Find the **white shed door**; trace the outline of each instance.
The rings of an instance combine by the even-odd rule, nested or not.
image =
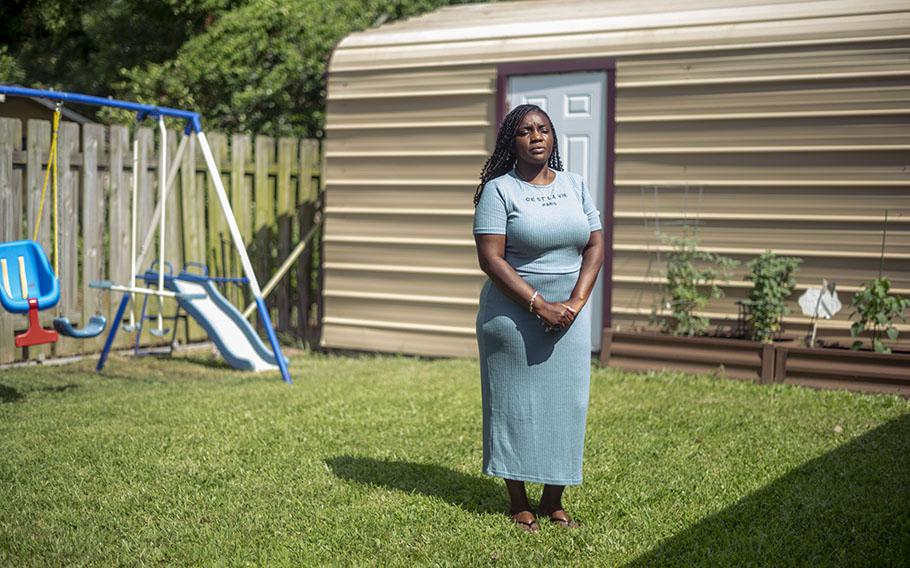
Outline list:
[[[592,197],[595,201],[599,211],[604,212],[605,188],[606,83],[606,72],[579,72],[574,73],[519,76],[510,77],[507,90],[507,104],[509,108],[522,104],[534,104],[545,110],[551,118],[558,135],[558,144],[564,167],[569,171],[579,174],[585,179]],[[592,321],[591,337],[592,351],[600,351],[603,320],[603,268],[600,273],[589,301]]]

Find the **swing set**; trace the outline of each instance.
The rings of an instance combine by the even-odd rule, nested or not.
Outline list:
[[[244,277],[225,279],[249,287],[261,322],[266,331],[271,351],[260,342],[249,324],[239,322],[241,313],[231,306],[219,305],[220,327],[231,326],[232,333],[226,337],[218,337],[218,324],[207,328],[227,358],[236,344],[234,340],[238,333],[247,335],[244,345],[253,353],[248,356],[258,362],[251,370],[277,366],[286,384],[292,381],[265,303],[264,296],[253,269],[198,113],[189,111],[79,94],[0,85],[0,95],[36,97],[57,101],[49,161],[33,240],[0,243],[0,302],[7,311],[29,315],[29,330],[16,337],[16,345],[22,347],[54,342],[60,334],[70,337],[85,338],[98,336],[104,331],[106,322],[102,316],[93,316],[83,329],[75,329],[65,317],[54,320],[55,331],[42,329],[37,312],[56,306],[60,297],[59,281],[55,275],[58,258],[56,215],[57,200],[56,167],[57,132],[63,102],[124,109],[136,113],[137,123],[149,118],[157,120],[160,133],[158,181],[159,197],[149,230],[137,256],[136,245],[138,146],[133,144],[133,178],[131,266],[131,279],[126,285],[103,281],[90,283],[91,287],[124,294],[118,307],[96,368],[99,372],[103,369],[119,327],[129,331],[140,330],[145,317],[145,304],[138,323],[131,309],[129,324],[122,325],[127,307],[137,295],[157,298],[158,316],[147,316],[158,324],[150,333],[161,338],[170,331],[164,327],[163,298],[175,299],[190,311],[202,312],[194,302],[220,301],[211,290],[206,294],[182,291],[190,287],[180,283],[192,281],[211,282],[214,278],[183,273],[179,276],[165,275],[165,206],[168,193],[175,181],[177,169],[190,136],[195,135],[244,272]],[[53,169],[54,270],[40,245],[36,242],[47,183]],[[166,134],[165,117],[187,121],[171,169],[167,163]],[[159,257],[143,277],[147,286],[137,284],[137,270],[144,262],[154,237],[156,220],[158,224]],[[245,360],[237,356],[238,365],[245,365]],[[19,278],[11,277],[17,267]]]
[[[47,168],[40,196],[39,206],[32,240],[23,240],[0,244],[0,303],[10,313],[28,314],[29,328],[15,338],[15,346],[28,347],[56,342],[60,335],[81,339],[92,338],[101,334],[106,326],[105,317],[98,315],[93,316],[86,327],[77,330],[66,317],[54,318],[54,330],[44,329],[39,320],[39,311],[55,307],[60,299],[59,279],[55,275],[59,270],[58,221],[58,186],[57,163],[58,132],[62,111],[62,104],[57,103],[53,119],[53,130]],[[53,230],[53,270],[43,249],[37,242],[41,224],[49,180],[52,180],[53,206],[52,218]]]

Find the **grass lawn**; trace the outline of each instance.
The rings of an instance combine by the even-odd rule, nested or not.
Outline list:
[[[635,375],[594,368],[582,487],[567,490],[566,505],[584,527],[572,533],[546,524],[537,536],[519,532],[504,515],[508,503],[501,481],[481,475],[480,396],[477,360],[426,360],[398,357],[344,357],[315,354],[293,357],[294,386],[283,385],[275,374],[251,375],[232,371],[206,355],[177,359],[112,359],[103,377],[92,373],[92,359],[62,367],[27,367],[0,372],[0,565],[376,565],[703,565],[898,565],[910,562],[910,403],[900,398],[752,384],[675,374]]]

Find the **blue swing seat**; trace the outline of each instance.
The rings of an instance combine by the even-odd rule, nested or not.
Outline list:
[[[26,313],[30,312],[29,299],[37,300],[37,310],[44,310],[56,306],[60,298],[59,282],[42,247],[34,241],[23,240],[0,244],[0,302],[7,311],[13,313]],[[102,316],[93,316],[86,327],[79,329],[73,327],[67,317],[56,318],[53,322],[54,327],[60,335],[81,339],[96,337],[102,333],[106,326],[106,319]],[[41,341],[51,341],[50,336],[44,338],[42,332],[36,328],[33,333],[42,336]],[[23,294],[22,268],[24,271],[26,289]]]
[[[60,294],[59,282],[52,269],[44,251],[38,243],[28,240],[23,240],[4,243],[0,243],[0,302],[8,312],[21,314],[29,312],[29,297],[37,300],[39,311],[53,307],[59,302]],[[20,267],[24,269],[27,290],[22,291],[22,277]],[[2,264],[6,265],[6,270],[2,270]]]
[[[62,317],[53,319],[53,324],[56,331],[62,335],[69,337],[80,339],[85,339],[97,337],[106,329],[106,318],[100,315],[96,315],[91,317],[87,325],[80,329],[74,328],[68,318]]]

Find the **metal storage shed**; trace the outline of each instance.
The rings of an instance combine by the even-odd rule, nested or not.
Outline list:
[[[573,139],[571,126],[557,124],[563,148],[576,142],[578,158],[569,157],[569,169],[586,173],[604,218],[607,256],[596,299],[604,328],[645,327],[658,296],[665,251],[658,234],[680,234],[683,222],[697,223],[702,247],[746,261],[767,249],[802,258],[797,295],[824,279],[835,280],[846,309],[820,327],[820,336],[848,337],[848,302],[860,283],[878,275],[884,209],[890,209],[884,264],[896,293],[910,296],[910,3],[890,0],[756,1],[733,0],[641,1],[547,0],[459,6],[347,36],[337,47],[330,63],[327,110],[324,346],[435,355],[475,355],[474,320],[483,274],[478,268],[472,233],[472,198],[482,164],[494,145],[496,125],[511,97],[541,101],[567,115],[582,114],[602,126]],[[705,310],[715,324],[728,324],[738,316],[735,302],[749,292],[744,269],[725,286],[726,296]],[[808,322],[793,300],[785,329],[805,331]],[[575,80],[600,79],[600,93],[575,93]],[[910,345],[910,326],[904,325],[902,343]],[[599,325],[591,346],[598,350]]]

